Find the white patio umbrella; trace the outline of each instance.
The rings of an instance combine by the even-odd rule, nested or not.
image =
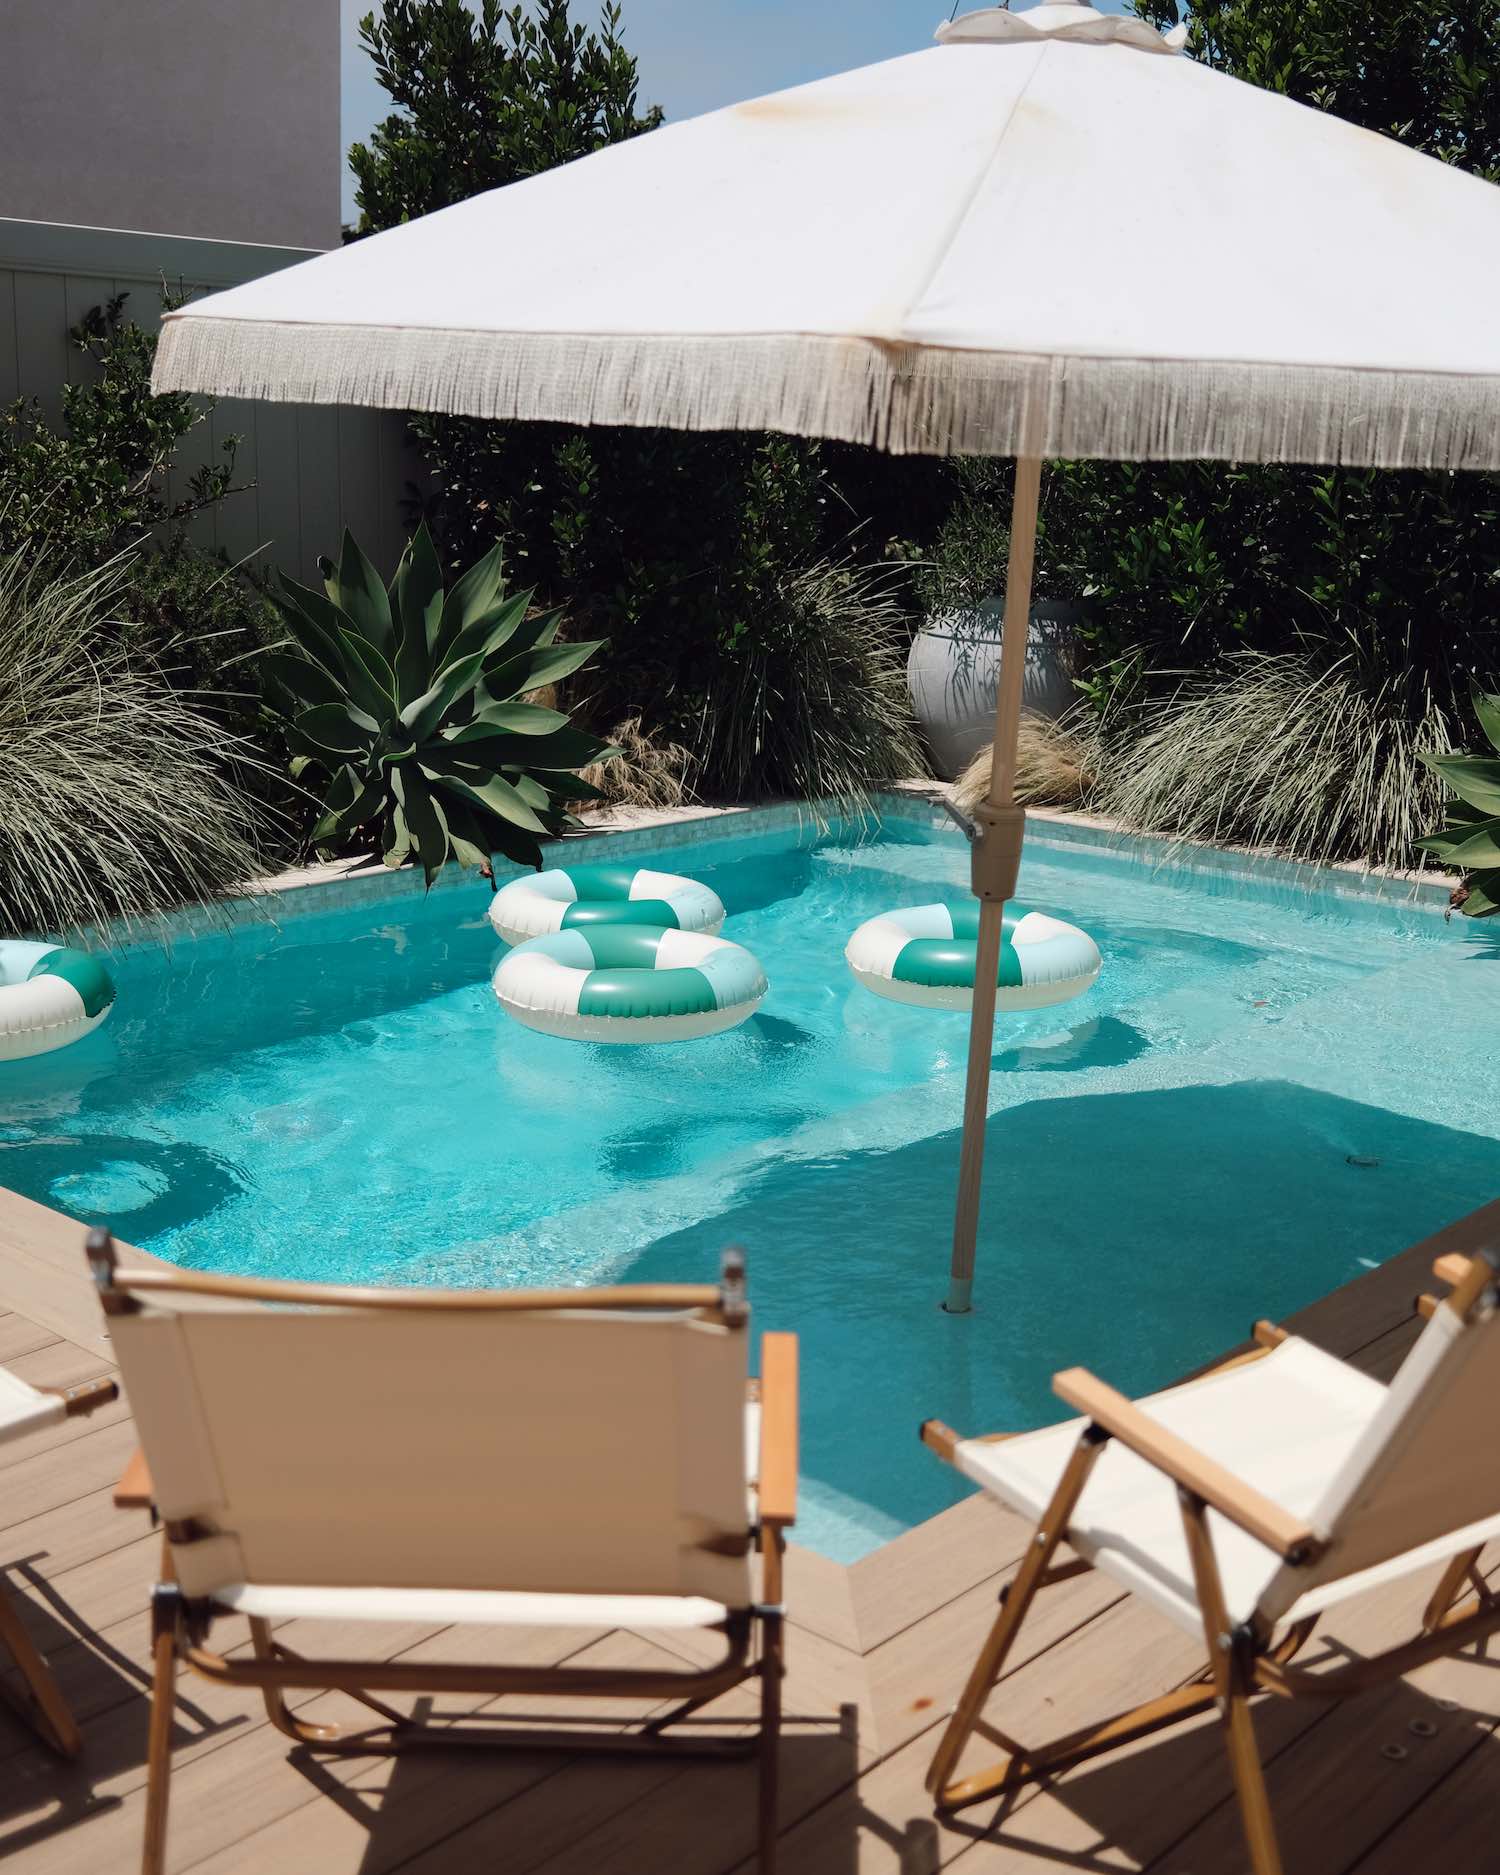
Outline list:
[[[1018,458],[992,781],[972,859],[981,919],[948,1307],[970,1307],[1003,903],[1014,891],[1024,821],[1013,791],[1040,467],[1043,457],[1205,458],[1471,469],[1500,465],[1500,190],[1379,136],[1195,64],[1146,24],[1056,0],[1024,13],[981,10],[939,28],[936,47],[686,121],[194,304],[166,318],[156,359],[155,388],[549,421],[791,431],[910,452],[1011,454]]]

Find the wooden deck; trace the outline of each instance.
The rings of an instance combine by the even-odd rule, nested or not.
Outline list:
[[[1167,1875],[1230,1875],[1244,1864],[1219,1736],[1211,1719],[1084,1767],[996,1815],[983,1809],[938,1822],[921,1786],[941,1717],[955,1695],[1025,1534],[1017,1521],[973,1498],[848,1568],[796,1551],[789,1570],[789,1731],[784,1745],[782,1867],[786,1875],[926,1875],[951,1865],[967,1875],[1156,1869]],[[183,1679],[169,1860],[172,1871],[446,1875],[727,1875],[750,1866],[754,1774],[750,1766],[492,1753],[323,1761],[291,1749],[246,1694]],[[21,1875],[130,1870],[139,1854],[146,1740],[147,1596],[158,1552],[143,1515],[115,1512],[109,1490],[134,1445],[124,1403],[0,1453],[3,1565],[86,1733],[86,1761],[65,1767],[0,1709],[0,1852]],[[1262,1706],[1258,1723],[1290,1875],[1385,1875],[1494,1869],[1500,1777],[1500,1677],[1492,1660],[1469,1658],[1425,1668],[1400,1685],[1337,1705]],[[1044,1595],[990,1713],[1011,1735],[1046,1737],[1191,1677],[1200,1662],[1187,1639],[1088,1574]],[[0,1360],[35,1383],[73,1383],[108,1367],[108,1344],[81,1266],[78,1226],[0,1192]],[[1392,1373],[1414,1333],[1411,1304],[1434,1254],[1500,1236],[1499,1202],[1295,1317],[1298,1330],[1382,1378]],[[696,1650],[697,1640],[614,1633],[539,1636],[528,1657],[632,1665]],[[1330,1640],[1337,1654],[1367,1653],[1406,1631],[1426,1587],[1376,1595],[1339,1612]],[[384,1637],[407,1659],[451,1659],[484,1643],[483,1634],[414,1630]],[[340,1699],[311,1695],[302,1708],[332,1713]],[[727,1714],[749,1709],[742,1692],[723,1703]]]

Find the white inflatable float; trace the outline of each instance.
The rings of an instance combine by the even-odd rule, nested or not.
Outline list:
[[[852,935],[844,952],[851,971],[863,986],[888,999],[938,1009],[965,1010],[971,1007],[975,974],[979,903],[973,899],[959,905],[935,904],[887,911],[863,923]],[[1056,1005],[1082,994],[1096,981],[1102,963],[1095,941],[1078,928],[1037,911],[1004,920],[996,1003],[1001,1010],[1020,1011]]]
[[[504,956],[494,972],[493,989],[506,1013],[526,1026],[556,1037],[599,1043],[674,1042],[707,1036],[734,1027],[751,1015],[769,988],[763,970],[752,953],[731,941],[701,933],[632,924],[602,924],[558,931],[523,942]]]
[[[725,916],[725,908],[715,892],[690,878],[648,869],[614,865],[582,865],[545,871],[509,881],[492,895],[488,915],[492,926],[505,941],[513,945],[560,930],[629,923],[717,935]]]
[[[113,982],[101,963],[88,953],[53,943],[0,938],[0,1061],[21,1059],[62,1048],[82,1038],[105,1020],[116,996]]]

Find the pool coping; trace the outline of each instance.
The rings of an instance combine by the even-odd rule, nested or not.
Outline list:
[[[1260,888],[1277,887],[1321,895],[1447,913],[1458,875],[1361,869],[1353,863],[1331,864],[1295,860],[1254,849],[1216,846],[1176,836],[1138,832],[1102,820],[1049,809],[1027,808],[1027,839],[1029,843],[1091,848],[1150,863],[1153,872],[1190,878],[1214,877]]]
[[[1169,835],[1143,833],[1059,809],[1027,808],[1027,847],[1097,852],[1183,884],[1213,880],[1227,887],[1266,888],[1448,916],[1453,875],[1429,877],[1310,863],[1240,848],[1222,848]],[[829,798],[725,807],[696,805],[652,812],[625,825],[596,824],[543,843],[543,857],[550,866],[639,853],[658,854],[723,839],[766,836],[846,824],[876,830],[888,820],[937,828],[956,826],[972,838],[973,826],[942,783],[895,783],[872,792],[865,815]],[[76,934],[86,948],[120,948],[190,939],[261,922],[273,928],[303,916],[365,904],[389,904],[428,893],[421,870],[408,866],[390,870],[378,861],[364,858],[296,869],[258,881],[246,892],[203,906],[183,907],[131,926],[117,924]],[[440,894],[475,887],[477,874],[449,864],[429,890]],[[497,881],[525,875],[526,867],[496,860]]]

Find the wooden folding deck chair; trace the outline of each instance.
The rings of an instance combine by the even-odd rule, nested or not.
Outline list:
[[[175,1669],[183,1661],[212,1680],[260,1689],[272,1722],[304,1747],[354,1753],[477,1743],[760,1755],[760,1868],[773,1867],[783,1648],[782,1553],[796,1498],[796,1340],[766,1334],[758,1402],[747,1384],[749,1333],[742,1260],[726,1255],[721,1284],[514,1292],[345,1289],[118,1266],[107,1232],[92,1233],[88,1250],[142,1443],[116,1501],[151,1505],[164,1521],[164,1570],[152,1601],[154,1670],[144,1871],[164,1869]],[[724,1653],[710,1666],[644,1669],[304,1658],[275,1637],[276,1624],[301,1617],[538,1628],[718,1630]],[[479,1710],[460,1724],[422,1722],[385,1704],[376,1693],[598,1697],[642,1701],[642,1720],[587,1728],[576,1718]],[[340,1689],[374,1710],[375,1721],[354,1731],[299,1720],[284,1696],[300,1689]],[[752,1678],[761,1688],[758,1732],[696,1710]],[[225,1657],[207,1644],[216,1617],[248,1615],[254,1657]]]
[[[1268,1323],[1256,1324],[1257,1347],[1191,1382],[1133,1403],[1080,1368],[1057,1374],[1053,1389],[1085,1417],[1020,1436],[963,1439],[936,1420],[922,1426],[924,1442],[1010,1507],[1038,1523],[932,1762],[927,1783],[942,1811],[997,1797],[1218,1705],[1254,1875],[1280,1875],[1281,1863],[1249,1709],[1254,1695],[1339,1697],[1398,1676],[1500,1629],[1500,1604],[1476,1566],[1482,1545],[1500,1534],[1500,1445],[1492,1435],[1500,1391],[1499,1259],[1487,1253],[1477,1258],[1443,1257],[1434,1268],[1453,1288],[1445,1302],[1420,1301],[1429,1322],[1389,1387]],[[1017,1745],[983,1718],[984,1709],[1036,1592],[1093,1566],[1205,1641],[1209,1664],[1193,1683],[1037,1748]],[[1408,1641],[1375,1656],[1316,1671],[1289,1664],[1323,1612],[1353,1595],[1428,1567],[1442,1570]],[[996,1764],[956,1777],[960,1757],[975,1732],[1006,1752]]]
[[[0,1576],[0,1648],[9,1655],[20,1676],[21,1687],[0,1676],[0,1693],[52,1749],[69,1758],[76,1757],[83,1747],[79,1729],[45,1661],[29,1635],[4,1579]],[[9,1443],[78,1415],[88,1413],[118,1397],[118,1385],[112,1378],[104,1377],[69,1388],[36,1388],[6,1369],[0,1367],[0,1443]]]

